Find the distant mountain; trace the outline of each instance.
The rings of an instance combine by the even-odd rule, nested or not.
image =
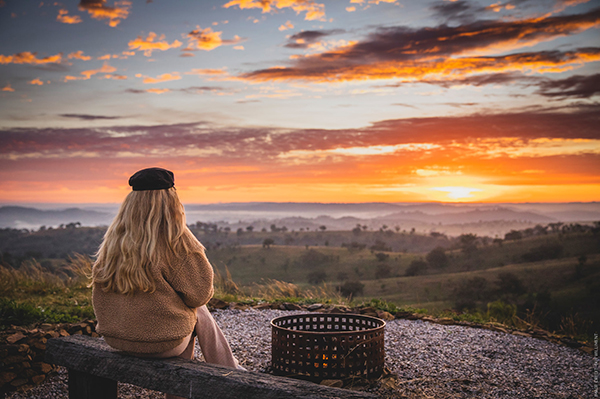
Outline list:
[[[434,214],[436,215],[426,214],[420,211],[395,213],[379,219],[393,221],[416,221],[435,224],[450,224],[471,223],[495,221],[521,221],[535,223],[545,223],[556,222],[555,218],[531,212],[521,212],[499,207],[489,209],[477,209],[467,212]]]
[[[4,228],[8,227],[13,228],[23,228],[36,229],[43,225],[50,226],[58,226],[62,224],[74,223],[78,222],[85,226],[107,225],[110,223],[114,215],[109,213],[90,210],[85,210],[78,208],[71,208],[60,210],[42,210],[31,208],[16,206],[4,206],[0,208],[0,227]]]

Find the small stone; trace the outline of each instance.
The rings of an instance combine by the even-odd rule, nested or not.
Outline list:
[[[26,379],[22,379],[16,379],[10,382],[11,385],[15,387],[19,387],[27,383],[29,381]]]
[[[43,374],[39,374],[41,375],[36,375],[31,378],[32,382],[37,385],[41,384],[45,379],[47,377]]]
[[[226,302],[220,299],[212,297],[208,304],[208,305],[213,308],[218,309],[225,309],[229,307],[229,303]]]
[[[384,320],[389,321],[394,320],[395,318],[392,314],[386,311],[378,311],[376,316]]]
[[[18,332],[7,337],[6,339],[9,344],[13,344],[26,337],[25,336],[21,331]]]
[[[284,305],[286,310],[302,310],[302,307],[296,304],[292,303],[285,303],[282,305]]]

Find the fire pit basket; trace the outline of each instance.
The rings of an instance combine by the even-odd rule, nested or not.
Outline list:
[[[350,377],[377,378],[382,374],[384,366],[384,333],[385,321],[374,317],[354,314],[319,314],[298,314],[279,317],[272,320],[272,367],[275,374],[297,377],[317,382],[326,379],[344,379]]]

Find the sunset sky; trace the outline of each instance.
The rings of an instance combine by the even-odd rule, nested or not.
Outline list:
[[[139,169],[157,165],[174,171],[179,195],[185,203],[266,201],[285,202],[541,202],[600,201],[600,1],[573,0],[427,1],[391,0],[224,0],[44,1],[0,0],[0,203],[117,203],[129,192],[128,177]]]

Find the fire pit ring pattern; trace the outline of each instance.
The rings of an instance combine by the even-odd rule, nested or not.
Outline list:
[[[374,317],[354,314],[317,314],[298,314],[279,317],[272,320],[272,367],[275,374],[297,377],[319,382],[324,379],[344,379],[350,377],[377,378],[383,373],[385,356],[384,347],[384,333],[385,321]]]

